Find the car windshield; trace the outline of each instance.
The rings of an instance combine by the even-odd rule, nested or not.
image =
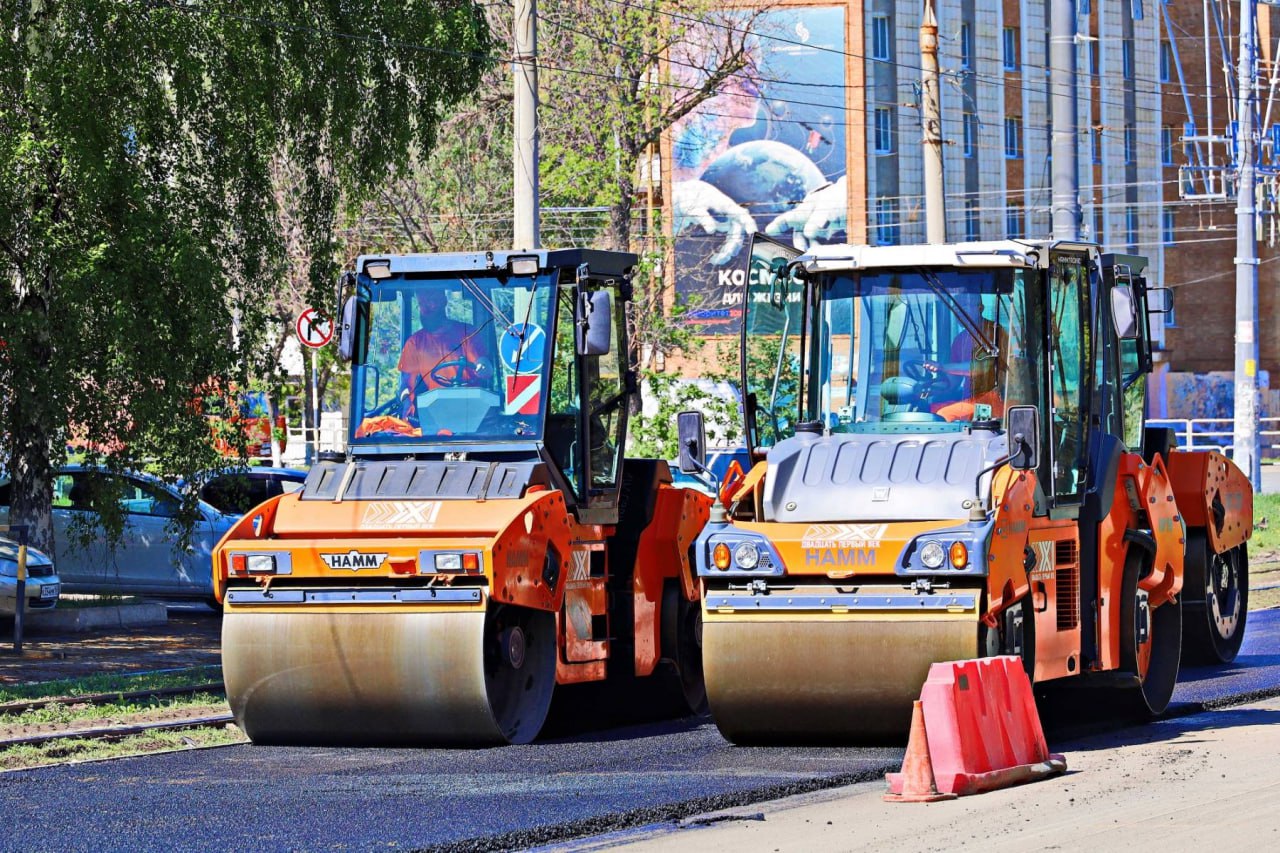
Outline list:
[[[353,366],[352,442],[355,446],[394,443],[464,443],[476,440],[528,441],[540,437],[547,391],[545,367],[550,359],[554,280],[545,272],[536,277],[488,276],[439,278],[395,277],[374,283],[364,279],[358,316],[357,351]]]
[[[1038,318],[1028,316],[1024,270],[990,269],[898,269],[831,276],[821,281],[819,307],[810,319],[811,363],[810,412],[835,432],[893,432],[908,422],[924,429],[960,429],[965,423],[1002,417],[1008,405],[1037,402],[1035,371],[1029,366],[1038,362]]]

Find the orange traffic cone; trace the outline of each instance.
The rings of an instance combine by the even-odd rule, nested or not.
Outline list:
[[[891,790],[882,797],[889,802],[931,802],[956,798],[956,794],[939,792],[936,786],[928,744],[921,701],[917,700],[913,703],[913,711],[908,746],[900,773],[885,774]]]

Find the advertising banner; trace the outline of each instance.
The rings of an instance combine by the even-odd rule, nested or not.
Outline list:
[[[675,242],[677,296],[688,309],[685,321],[704,332],[722,334],[738,332],[747,276],[747,256],[751,233],[761,232],[803,250],[813,243],[843,242],[847,228],[847,178],[845,74],[846,50],[845,7],[788,7],[763,14],[756,31],[754,67],[722,84],[717,94],[673,126],[671,137],[673,226]]]

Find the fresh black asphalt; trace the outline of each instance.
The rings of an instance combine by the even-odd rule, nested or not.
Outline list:
[[[360,749],[238,746],[0,774],[0,850],[219,850],[396,850],[441,847],[473,850],[523,847],[585,834],[653,823],[808,790],[874,778],[901,761],[901,747],[736,747],[725,742],[707,718],[641,723],[524,746],[476,750],[412,749]],[[1226,668],[1189,670],[1174,699],[1174,714],[1192,713],[1238,696],[1280,693],[1280,612],[1253,612],[1246,643],[1236,664]]]

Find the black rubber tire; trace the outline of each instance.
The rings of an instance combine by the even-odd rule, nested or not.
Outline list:
[[[1181,598],[1177,598],[1149,611],[1149,632],[1150,654],[1146,672],[1140,672],[1138,634],[1138,580],[1148,558],[1146,552],[1132,544],[1126,558],[1122,589],[1120,636],[1121,646],[1121,668],[1139,676],[1139,685],[1116,689],[1114,698],[1119,711],[1146,719],[1158,716],[1166,710],[1177,682],[1181,658],[1182,616]]]
[[[1021,657],[1028,679],[1034,683],[1035,655],[1035,627],[1032,595],[1028,594],[1002,612],[999,627],[994,630],[981,626],[978,645],[979,654],[988,657],[998,655],[1013,655]]]
[[[706,713],[708,706],[702,663],[701,638],[701,603],[697,601],[690,602],[684,598],[677,582],[669,581],[665,584],[662,602],[662,660],[659,665],[670,688],[677,691],[684,709],[690,714]]]
[[[1221,554],[1213,553],[1204,534],[1194,532],[1188,537],[1187,560],[1182,596],[1184,603],[1183,644],[1182,657],[1184,664],[1212,665],[1230,663],[1237,657],[1244,638],[1248,612],[1248,561],[1247,544],[1242,544]]]
[[[554,614],[511,605],[491,605],[486,617],[484,648],[485,680],[491,714],[509,742],[515,744],[529,743],[537,737],[546,719],[556,684],[557,643]],[[519,632],[518,659],[513,662],[509,648],[511,632]]]

